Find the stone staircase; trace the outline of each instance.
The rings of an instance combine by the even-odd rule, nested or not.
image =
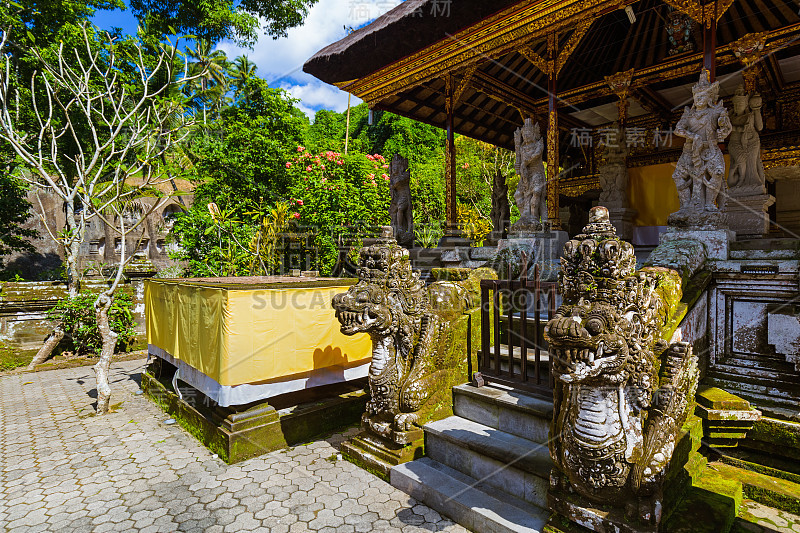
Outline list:
[[[468,384],[454,387],[454,416],[430,423],[424,427],[425,435],[426,457],[393,468],[390,476],[391,484],[471,530],[499,532],[542,532],[549,516],[546,499],[551,465],[547,442],[550,421],[552,417],[552,401],[496,385],[477,388]]]

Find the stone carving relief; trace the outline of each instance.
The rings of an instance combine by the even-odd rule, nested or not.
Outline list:
[[[390,211],[391,223],[396,239],[401,245],[409,247],[413,246],[414,240],[412,201],[410,186],[410,173],[407,159],[396,153],[390,164],[390,192],[391,196]]]
[[[466,310],[480,305],[479,288],[480,278],[495,274],[488,269],[474,269],[464,282],[437,282],[426,288],[418,273],[412,272],[408,251],[399,246],[391,234],[391,228],[384,228],[384,234],[375,244],[361,249],[358,270],[359,281],[346,292],[335,296],[332,303],[344,334],[368,333],[371,337],[373,349],[368,378],[371,396],[362,419],[362,428],[402,446],[421,437],[421,429],[413,427],[419,422],[425,422],[440,405],[445,404],[450,393],[447,385],[458,365],[466,364],[463,351],[453,349],[452,325]]]
[[[628,207],[627,193],[628,181],[628,171],[626,163],[628,153],[627,144],[619,139],[625,139],[624,131],[619,127],[618,123],[614,123],[613,128],[617,133],[616,137],[617,143],[606,143],[603,153],[600,167],[598,171],[600,184],[602,191],[599,198],[599,203],[611,209]]]
[[[553,424],[551,428],[550,452],[555,465],[551,475],[551,493],[556,496],[576,493],[587,500],[587,507],[603,505],[620,508],[626,517],[647,525],[657,524],[660,519],[663,482],[679,431],[690,411],[698,377],[696,360],[689,345],[678,342],[669,347],[660,337],[666,321],[665,303],[657,290],[660,282],[657,269],[637,272],[633,246],[617,237],[606,208],[598,206],[591,210],[589,223],[582,233],[565,244],[559,282],[564,302],[545,328],[555,379]]]
[[[733,128],[728,145],[730,157],[730,170],[728,176],[729,194],[733,196],[760,194],[765,194],[765,177],[761,154],[759,133],[763,128],[763,121],[761,112],[762,102],[760,95],[747,95],[743,86],[739,86],[733,98],[733,111],[729,118]]]
[[[546,203],[546,177],[543,161],[544,141],[541,135],[538,123],[534,123],[532,118],[526,118],[523,126],[515,131],[515,147],[516,155],[515,170],[520,177],[520,181],[515,194],[515,200],[521,216],[512,229],[541,229],[548,218]]]
[[[498,238],[502,238],[507,230],[510,219],[510,207],[508,197],[508,188],[505,177],[498,171],[494,178],[492,192],[492,199],[491,218],[493,225],[494,231]]]
[[[712,229],[724,226],[724,219],[716,202],[724,184],[725,163],[722,152],[718,144],[726,139],[733,129],[726,109],[718,98],[719,82],[709,83],[709,70],[703,69],[698,83],[693,86],[693,106],[685,108],[682,116],[675,128],[675,134],[686,139],[682,152],[672,176],[677,188],[681,208],[669,217],[668,222],[671,226],[701,228],[706,227]]]

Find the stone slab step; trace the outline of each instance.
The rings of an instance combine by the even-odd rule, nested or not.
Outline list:
[[[472,531],[504,533],[538,533],[542,531],[548,518],[549,512],[535,506],[522,504],[512,505],[506,497],[497,498],[478,489],[474,480],[426,457],[394,467],[390,474],[390,481],[392,485]]]
[[[732,533],[794,533],[800,529],[800,516],[777,509],[772,508],[751,500],[745,499],[742,503],[739,514],[733,526]]]
[[[454,403],[454,411],[456,415],[489,427],[536,442],[547,443],[549,429],[553,416],[553,400],[544,399],[513,389],[494,384],[489,386],[477,387],[470,384],[453,387]]]
[[[727,365],[746,368],[759,369],[789,373],[795,372],[794,365],[786,360],[785,356],[773,356],[745,357],[742,353],[735,356],[726,358],[723,363]]]
[[[723,364],[716,363],[710,370],[716,372],[732,375],[740,376],[746,379],[750,382],[765,384],[766,383],[777,383],[784,384],[788,386],[800,386],[800,373],[794,372],[794,365],[790,366],[789,372],[777,370],[772,370],[764,368],[753,368],[727,364],[727,362]]]
[[[535,442],[456,416],[425,425],[427,456],[434,460],[476,479],[493,490],[517,497],[531,504],[546,507],[550,471],[552,464],[546,444]]]
[[[721,462],[711,462],[707,467],[716,471],[725,478],[737,481],[742,483],[744,496],[757,502],[792,513],[800,513],[800,485],[789,480],[777,478],[761,473],[742,469],[732,465]]]
[[[768,382],[760,383],[746,382],[739,376],[713,371],[709,371],[705,383],[725,389],[751,400],[753,394],[769,399],[771,404],[775,405],[779,405],[796,403],[798,398],[800,398],[800,390],[794,390],[794,387],[789,387],[782,383]]]

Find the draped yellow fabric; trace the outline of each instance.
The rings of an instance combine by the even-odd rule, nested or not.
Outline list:
[[[642,167],[629,168],[629,183],[628,190],[630,206],[638,211],[633,224],[639,226],[666,226],[668,216],[680,208],[676,187],[671,175],[675,168],[675,163],[667,163]]]
[[[331,303],[333,296],[348,289],[348,285],[296,288],[289,284],[280,288],[224,288],[160,280],[148,280],[145,285],[146,319],[148,343],[199,370],[222,385],[229,386],[300,377],[305,373],[333,366],[350,367],[369,362],[371,355],[371,339],[365,334],[348,337],[341,333]]]

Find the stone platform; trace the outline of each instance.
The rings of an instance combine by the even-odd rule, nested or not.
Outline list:
[[[182,399],[174,390],[170,382],[175,368],[157,358],[142,375],[142,389],[152,401],[172,417],[185,429],[224,461],[231,464],[308,440],[316,436],[356,423],[365,409],[367,396],[364,390],[365,380],[322,387],[285,395],[243,406],[222,408],[211,404],[203,394],[184,383],[179,383]]]

